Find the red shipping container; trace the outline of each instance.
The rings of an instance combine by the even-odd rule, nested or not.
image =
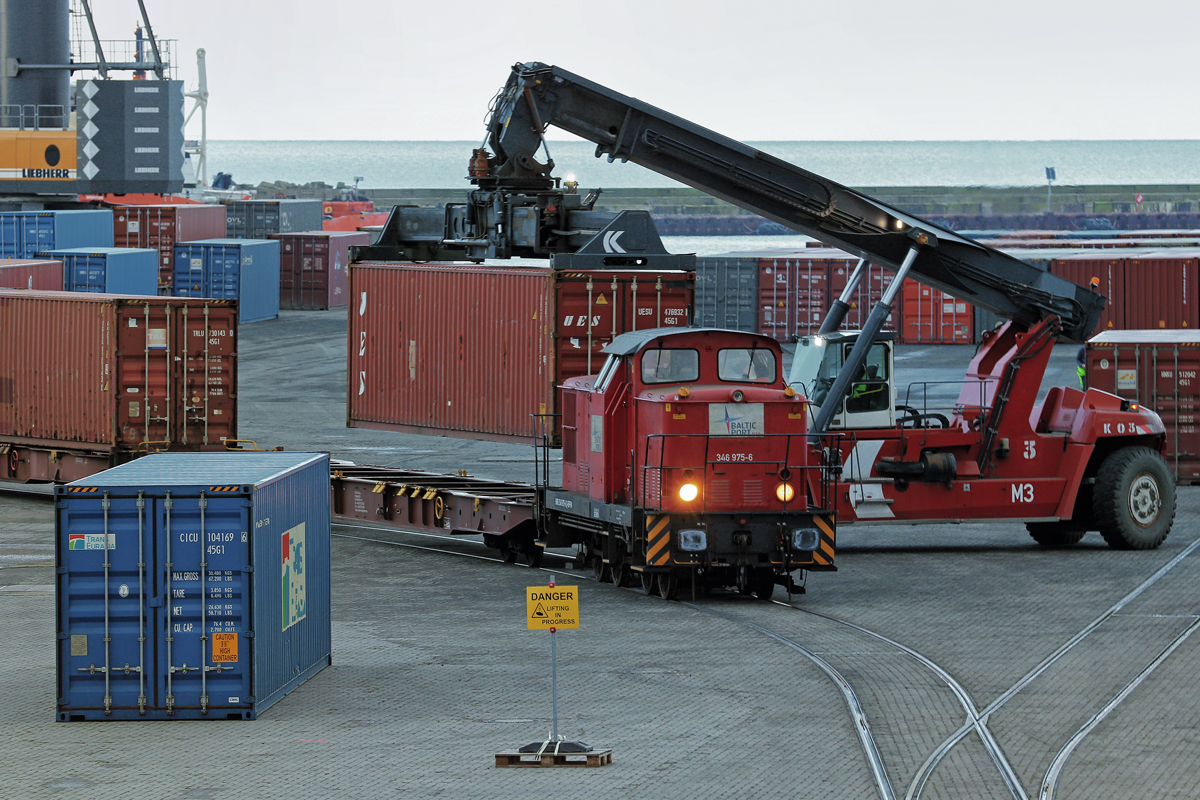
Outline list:
[[[1200,326],[1200,255],[1194,249],[1180,252],[1166,251],[1126,258],[1124,273],[1124,329],[1194,329]]]
[[[0,259],[0,288],[9,288],[58,291],[63,290],[63,266],[61,261],[41,260]]]
[[[160,294],[170,294],[172,285],[174,243],[226,237],[226,209],[224,205],[190,204],[178,205],[120,206],[113,208],[114,231],[114,246],[121,247],[158,249],[160,254],[159,269]]]
[[[6,356],[0,363],[0,441],[11,446],[31,446],[128,455],[164,450],[224,449],[223,440],[236,437],[237,346],[237,304],[216,300],[0,289],[0,338],[5,342]]]
[[[559,384],[570,377],[597,373],[607,357],[601,350],[618,333],[688,323],[694,293],[695,273],[679,271],[556,271],[546,267],[502,267],[479,265],[364,262],[351,265],[347,426],[507,441],[533,441],[540,431],[531,414],[561,414]],[[556,444],[560,439],[557,417],[547,430]]]
[[[1200,483],[1200,330],[1127,330],[1102,332],[1091,338],[1086,346],[1086,370],[1088,387],[1110,392],[1134,401],[1158,413],[1166,426],[1166,440],[1163,454],[1179,482],[1193,484]]]
[[[1097,290],[1107,298],[1105,309],[1097,326],[1097,332],[1107,330],[1119,330],[1127,328],[1125,304],[1125,259],[1121,257],[1108,257],[1101,255],[1077,254],[1053,259],[1050,268],[1051,273],[1071,281],[1081,286],[1089,286],[1093,277],[1100,279]]]
[[[900,340],[905,343],[954,344],[968,344],[974,342],[974,307],[964,301],[945,294],[938,290],[910,279],[905,281],[899,294]]]
[[[350,260],[349,251],[351,246],[370,245],[370,234],[363,232],[338,232],[312,231],[276,234],[269,236],[280,240],[280,309],[323,310],[348,305],[348,290],[347,271]]]
[[[771,258],[759,260],[758,308],[759,312],[758,332],[781,341],[788,341],[817,330],[831,302],[828,289],[829,266],[826,260],[784,258]]]

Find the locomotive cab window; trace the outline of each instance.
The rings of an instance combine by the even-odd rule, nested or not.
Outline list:
[[[718,378],[723,381],[749,383],[774,383],[776,379],[776,359],[771,351],[760,348],[729,348],[718,351]]]
[[[698,351],[691,349],[673,349],[657,348],[645,350],[642,355],[642,381],[647,384],[670,383],[685,383],[698,381],[700,373]]]

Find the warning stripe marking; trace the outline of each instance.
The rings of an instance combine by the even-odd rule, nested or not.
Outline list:
[[[820,541],[818,549],[813,554],[813,561],[818,564],[829,566],[833,564],[835,556],[835,524],[832,516],[818,515],[813,517],[813,521],[820,533]]]
[[[95,493],[98,489],[95,487],[67,487],[67,491],[70,493]]]
[[[210,486],[208,491],[215,492],[224,492],[237,491],[239,488],[239,486]]]
[[[647,516],[647,552],[646,559],[648,564],[658,566],[669,563],[670,551],[668,546],[670,541],[670,515],[662,515],[657,517]]]

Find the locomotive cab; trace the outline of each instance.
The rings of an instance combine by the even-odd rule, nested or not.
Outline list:
[[[798,568],[833,568],[833,517],[823,520],[824,534],[812,516],[829,502],[824,478],[806,439],[807,402],[784,381],[780,344],[768,336],[716,329],[661,328],[621,334],[602,350],[608,356],[598,375],[570,379],[563,384],[563,492],[547,498],[547,508],[558,523],[593,526],[595,536],[587,557],[609,563],[626,559],[632,571],[678,578],[690,571],[710,585],[735,585],[768,595],[775,582],[793,586],[787,574]]]

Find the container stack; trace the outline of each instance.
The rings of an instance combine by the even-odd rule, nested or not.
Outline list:
[[[1116,394],[1145,406],[1158,413],[1167,429],[1163,454],[1179,483],[1200,484],[1200,366],[1200,330],[1151,330],[1104,331],[1091,338],[1086,346],[1087,386]]]
[[[1098,291],[1108,299],[1097,330],[1160,329],[1194,329],[1200,326],[1200,247],[1189,246],[1190,237],[1126,238],[1112,239],[1132,246],[1097,248],[1087,239],[1063,239],[1069,247],[1054,247],[1055,240],[1029,237],[1007,252],[1021,260],[1086,287],[1096,278]],[[697,324],[758,332],[786,342],[816,332],[834,300],[839,297],[858,259],[843,252],[818,246],[796,250],[761,251],[697,258]],[[965,301],[909,279],[898,294],[895,307],[883,330],[897,332],[897,342],[914,344],[977,344],[982,333],[994,328],[999,319]],[[872,266],[852,301],[842,328],[859,329],[894,277],[892,271]],[[1171,247],[1146,246],[1147,242],[1169,242]]]
[[[264,239],[276,234],[321,230],[323,222],[322,200],[275,199],[271,200],[232,200],[225,203],[227,215],[226,228],[228,237],[242,239]]]
[[[236,312],[228,302],[151,296],[139,297],[83,293],[0,289],[0,328],[6,335],[6,356],[0,360],[0,450],[7,455],[0,467],[0,479],[19,481],[68,481],[123,462],[152,450],[224,450],[224,440],[236,438],[237,342]]]
[[[48,251],[42,255],[61,261],[63,289],[67,291],[133,295],[158,295],[158,254],[156,250],[140,248],[74,248]]]
[[[57,717],[58,721],[252,719],[331,663],[330,498],[327,454],[258,452],[230,454],[155,454],[56,489],[57,611]]]
[[[141,248],[152,248],[158,251],[158,294],[172,295],[174,244],[183,242],[226,237],[226,210],[223,205],[189,204],[173,205],[118,206],[113,208],[114,242],[118,247]]]
[[[370,235],[364,232],[328,232],[317,230],[304,232],[273,234],[270,238],[280,241],[280,260],[279,301],[281,309],[325,310],[347,305],[348,291],[347,277],[350,258],[350,246],[370,245]]]
[[[277,318],[279,313],[280,244],[277,240],[230,239],[211,239],[174,245],[174,271],[173,286],[176,297],[187,297],[238,300],[238,322],[246,323]]]
[[[83,210],[31,211],[0,211],[0,257],[12,259],[39,258],[39,254],[58,249],[89,248],[110,248],[114,246],[112,212],[106,209],[89,209]]]

